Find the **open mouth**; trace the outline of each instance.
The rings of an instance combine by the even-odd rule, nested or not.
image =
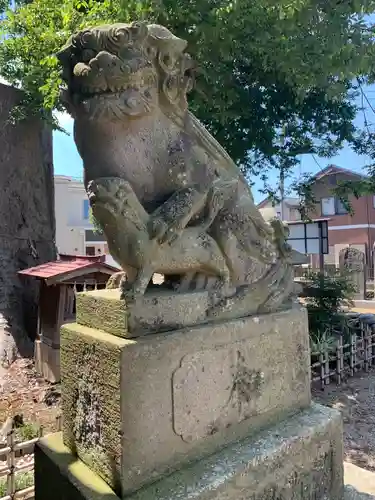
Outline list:
[[[134,91],[139,92],[141,89],[150,88],[155,84],[155,75],[151,72],[146,73],[137,71],[139,72],[127,73],[122,79],[114,77],[112,82],[110,76],[104,81],[106,82],[101,81],[101,85],[95,86],[95,81],[93,77],[93,84],[85,85],[85,81],[79,82],[79,77],[76,80],[79,85],[81,94],[88,98],[102,96],[114,96],[118,97],[125,92]]]
[[[131,91],[139,91],[140,89],[133,86],[126,86],[120,87],[112,85],[104,89],[92,87],[88,87],[82,86],[81,89],[81,93],[84,97],[88,98],[111,97],[120,97],[124,92]]]

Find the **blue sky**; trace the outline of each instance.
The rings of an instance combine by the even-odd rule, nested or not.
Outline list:
[[[55,174],[81,177],[83,172],[83,168],[81,159],[76,149],[73,138],[73,121],[67,114],[59,115],[60,123],[70,134],[69,136],[60,132],[54,132],[54,162]],[[356,171],[361,172],[369,161],[366,157],[355,154],[349,147],[345,147],[338,155],[332,158],[322,158],[306,155],[302,157],[301,164],[297,169],[296,174],[301,175],[305,173],[315,173],[329,164],[333,164]],[[364,124],[364,112],[365,113],[369,124],[375,123],[375,114],[365,102],[367,108],[363,111],[359,111],[355,121],[356,125],[363,128]],[[372,105],[375,106],[375,85],[365,88],[366,95]],[[256,202],[260,201],[262,197],[258,190],[262,185],[260,181],[254,178],[255,184],[253,188],[253,192]],[[358,105],[361,106],[361,99],[359,98]],[[276,180],[271,178],[271,182]]]

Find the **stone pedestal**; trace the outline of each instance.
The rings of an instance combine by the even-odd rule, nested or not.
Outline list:
[[[339,412],[317,405],[313,406],[252,437],[237,442],[202,460],[195,462],[125,498],[132,500],[190,500],[194,499],[215,500],[271,500],[276,498],[282,500],[313,500],[318,499],[343,500],[343,461],[341,417]],[[118,498],[101,478],[79,460],[64,446],[60,434],[42,439],[36,453],[36,491],[47,491],[43,496],[36,495],[36,500],[49,498],[46,486],[46,473],[52,484],[61,484],[60,496],[54,497],[58,500],[105,499],[114,500]]]
[[[141,314],[134,314],[130,333],[128,319],[133,313],[110,290],[107,299],[101,294],[82,294],[77,303],[77,323],[64,326],[61,333],[61,359],[63,424],[62,445],[70,460],[90,468],[93,482],[100,478],[121,498],[180,499],[200,498],[267,499],[274,495],[292,499],[319,500],[328,495],[331,500],[340,500],[342,492],[342,454],[340,417],[336,412],[311,405],[310,390],[310,358],[306,311],[300,307],[271,314],[185,327],[172,331],[135,337],[142,326]],[[36,474],[42,474],[47,462],[57,460],[52,437],[41,442],[36,457]],[[155,306],[155,319],[163,317],[158,304],[164,305],[167,297],[150,296],[146,299]],[[75,481],[64,465],[50,466],[57,475]],[[162,326],[173,324],[173,308],[169,308],[167,321]],[[36,500],[48,499],[36,489]],[[148,311],[146,329],[150,331],[151,319]],[[180,299],[186,308],[188,293]],[[83,494],[71,498],[94,498]],[[174,316],[182,317],[178,307]],[[170,299],[178,306],[176,295]],[[191,304],[198,298],[192,293]],[[118,312],[111,317],[111,308]]]

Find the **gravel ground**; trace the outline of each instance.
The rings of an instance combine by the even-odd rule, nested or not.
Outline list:
[[[354,378],[349,378],[342,385],[338,386],[333,383],[328,386],[324,391],[317,389],[313,389],[313,398],[317,402],[340,410],[343,416],[344,426],[344,434],[345,460],[367,470],[375,471],[375,369],[369,373],[358,373]]]
[[[43,427],[44,433],[53,432],[57,430],[57,418],[60,412],[59,408],[60,392],[59,386],[50,384],[46,382],[35,372],[32,360],[26,359],[21,359],[13,363],[10,368],[3,373],[0,379],[0,428],[9,416],[22,415],[25,423]]]

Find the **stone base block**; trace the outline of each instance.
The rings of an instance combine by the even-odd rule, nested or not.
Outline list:
[[[42,338],[42,340],[36,340],[34,350],[35,367],[37,372],[42,375],[44,379],[52,383],[56,383],[60,381],[60,348],[49,345],[45,343]]]
[[[205,291],[200,292],[176,293],[169,291],[148,292],[134,303],[127,304],[120,297],[120,289],[107,289],[77,293],[77,309],[76,320],[78,324],[101,330],[111,334],[126,338],[134,338],[155,333],[170,332],[187,327],[212,323],[219,320],[226,321],[255,314],[258,308],[246,294],[235,299],[230,299],[222,305],[213,306],[219,299],[212,293]]]
[[[146,335],[152,333],[158,333],[166,331],[172,331],[185,327],[197,324],[205,324],[208,320],[206,312],[209,307],[209,294],[205,292],[200,292],[181,294],[175,294],[166,292],[148,293],[134,304],[127,305],[124,300],[120,300],[120,289],[105,289],[93,291],[77,293],[77,312],[76,319],[77,323],[115,335],[126,338],[132,338]]]
[[[128,497],[131,500],[189,500],[193,499],[216,500],[321,500],[325,499],[342,500],[344,493],[343,468],[342,425],[341,415],[338,411],[314,404],[311,408],[275,426],[255,437],[241,441],[205,459],[175,473]]]
[[[270,500],[274,499],[285,500],[344,500],[343,477],[342,426],[340,412],[316,405],[257,435],[234,444],[209,457],[188,466],[129,496],[124,495],[122,499],[135,500]],[[100,478],[72,455],[62,443],[61,435],[57,434],[43,439],[37,446],[35,458],[36,500],[51,500],[51,485],[53,485],[53,498],[57,500],[91,500],[95,499],[118,500],[118,498]]]
[[[103,480],[98,475],[93,472],[81,461],[74,456],[69,449],[64,446],[61,433],[57,433],[48,436],[40,440],[35,447],[35,500],[119,500],[119,498]]]
[[[77,324],[66,325],[62,328],[61,343],[63,434],[65,444],[117,491],[128,494],[168,473],[214,452],[226,445],[260,430],[310,405],[310,358],[306,311],[297,308],[282,312],[217,323],[134,339],[125,339]]]

